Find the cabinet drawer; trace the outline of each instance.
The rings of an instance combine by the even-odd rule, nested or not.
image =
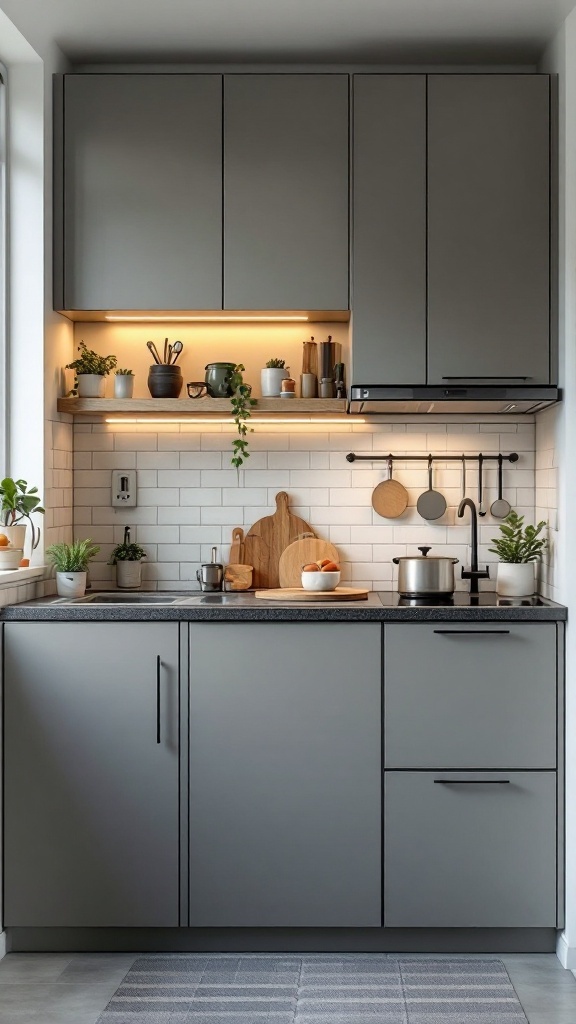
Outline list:
[[[437,623],[425,624],[393,624],[385,628],[385,766],[391,768],[555,768],[557,723],[556,624],[478,623]]]
[[[384,924],[390,927],[556,927],[556,776],[554,772],[495,773],[409,772],[386,772],[384,845],[385,881]]]

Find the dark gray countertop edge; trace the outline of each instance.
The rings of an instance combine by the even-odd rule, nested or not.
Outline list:
[[[107,622],[120,621],[141,622],[164,621],[220,622],[225,621],[251,622],[272,621],[300,622],[304,621],[351,622],[428,622],[432,621],[473,622],[513,621],[526,622],[567,621],[567,608],[559,605],[535,607],[437,607],[365,608],[359,607],[319,608],[286,606],[261,608],[209,607],[115,607],[15,605],[3,608],[0,613],[0,621],[103,621]]]

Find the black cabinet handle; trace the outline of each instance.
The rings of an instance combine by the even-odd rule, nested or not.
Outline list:
[[[467,630],[445,629],[435,629],[433,633],[440,635],[456,635],[454,636],[463,635],[465,636],[470,635],[476,636],[491,635],[500,635],[502,636],[511,634],[509,629],[501,630],[502,629],[484,630]]]
[[[513,380],[529,380],[533,377],[520,375],[512,376],[469,376],[443,376],[442,380],[486,380],[490,381]]]
[[[156,703],[157,725],[156,740],[157,744],[161,744],[161,659],[159,654],[156,660]]]
[[[463,780],[441,779],[433,779],[434,784],[453,785],[497,785],[510,784],[510,780],[507,779],[503,780]]]

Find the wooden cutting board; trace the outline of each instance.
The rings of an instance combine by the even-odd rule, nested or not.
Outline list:
[[[279,564],[279,583],[281,588],[300,587],[302,566],[308,563],[328,559],[337,563],[339,558],[337,550],[331,543],[314,537],[300,538],[288,546],[281,554]]]
[[[279,492],[276,496],[276,511],[273,515],[265,517],[255,523],[245,537],[244,546],[244,561],[254,567],[253,584],[255,588],[271,588],[279,586],[279,563],[282,552],[302,534],[306,533],[314,535],[314,531],[304,520],[289,511],[289,498],[287,492]]]
[[[244,533],[242,528],[234,528],[232,532],[232,541],[229,558],[229,564],[242,564],[244,555]]]
[[[368,596],[368,590],[346,587],[339,587],[334,590],[326,592],[308,591],[300,588],[273,589],[256,591],[255,598],[274,601],[299,602],[326,602],[347,601],[366,600]]]

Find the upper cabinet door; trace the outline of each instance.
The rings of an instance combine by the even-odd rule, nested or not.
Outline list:
[[[65,76],[64,169],[65,268],[64,309],[221,309],[222,79],[220,75],[87,74]]]
[[[348,286],[349,80],[346,74],[249,74],[225,76],[224,109],[224,308],[229,309],[348,309],[349,300]]]
[[[422,75],[357,75],[354,80],[353,129],[353,267],[352,280],[353,380],[355,384],[426,384],[426,77]]]
[[[546,383],[550,381],[549,274],[550,219],[549,210],[549,106],[549,77],[533,75],[470,75],[430,75],[428,91],[428,383],[509,381],[513,383]]]

